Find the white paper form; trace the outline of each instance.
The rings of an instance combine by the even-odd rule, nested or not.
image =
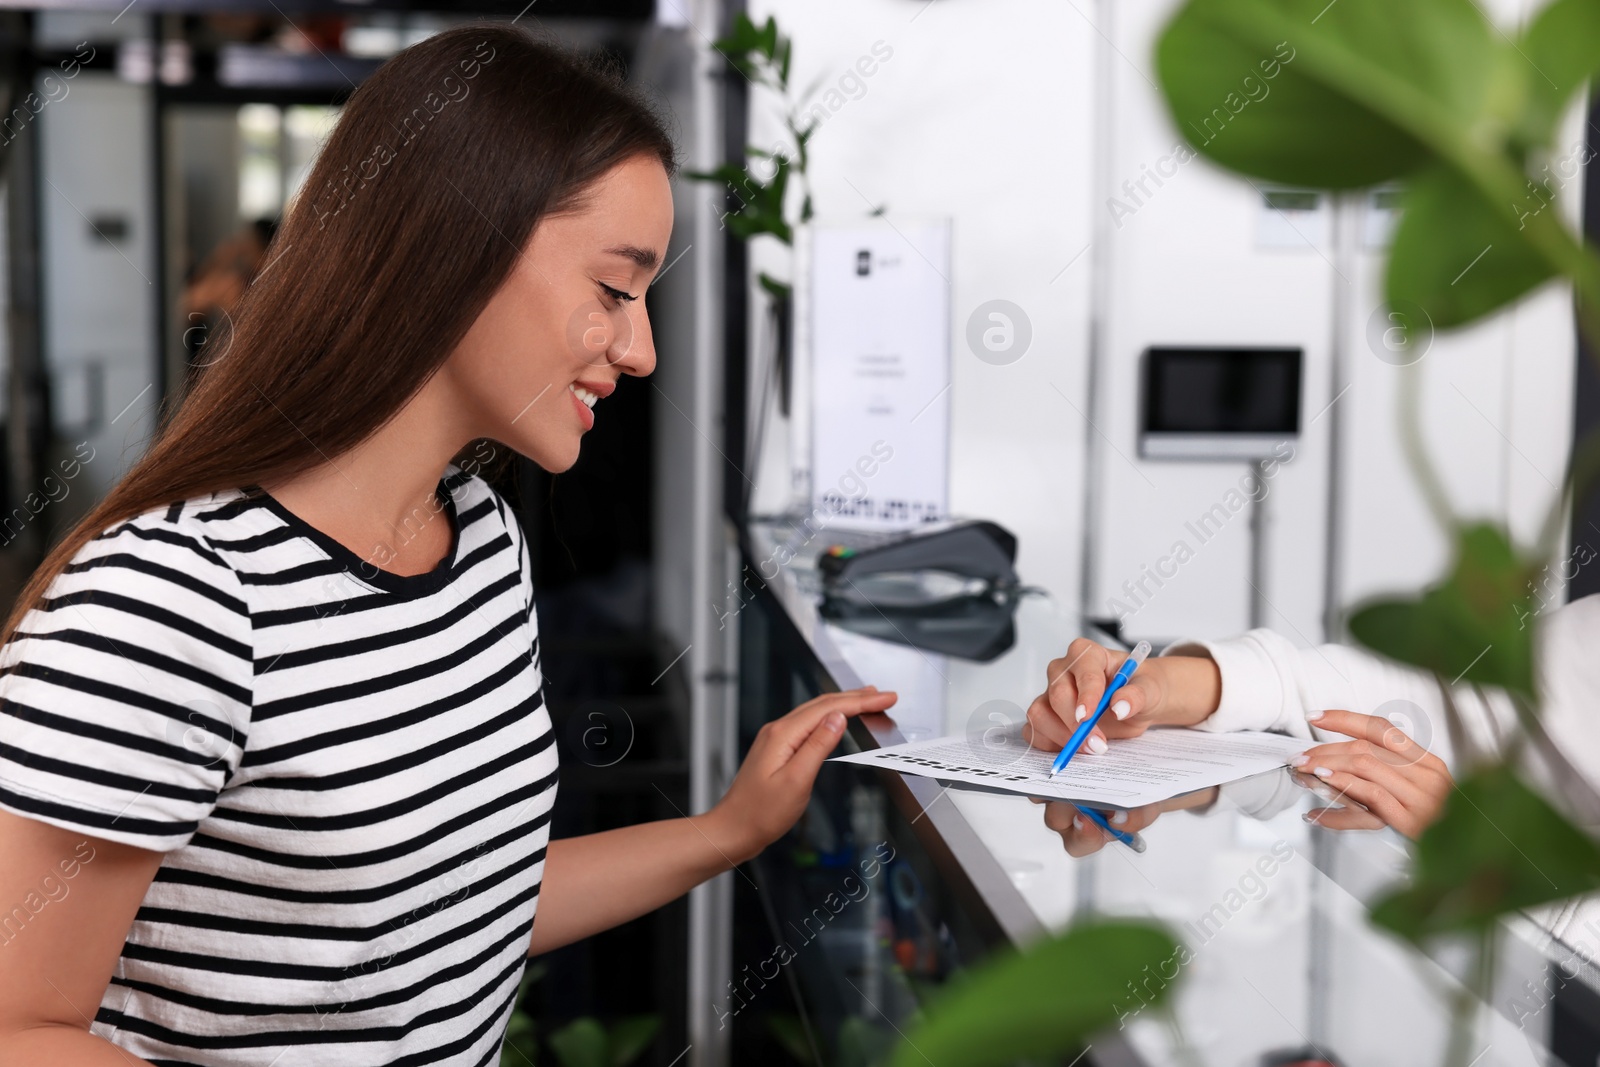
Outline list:
[[[1081,750],[1053,780],[1048,774],[1056,754],[1027,747],[1016,734],[965,737],[955,736],[908,743],[836,758],[832,762],[848,762],[1032,796],[1085,802],[1099,807],[1128,808],[1154,803],[1191,791],[1225,783],[1284,766],[1287,759],[1306,748],[1307,740],[1264,732],[1219,733],[1164,727],[1133,738],[1110,740],[1107,753],[1096,755]]]

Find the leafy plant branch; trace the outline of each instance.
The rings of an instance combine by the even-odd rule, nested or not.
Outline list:
[[[759,27],[743,12],[737,13],[730,33],[712,44],[734,70],[754,85],[768,89],[782,104],[781,119],[789,144],[768,149],[748,144],[745,155],[771,163],[771,176],[764,181],[748,169],[725,163],[711,171],[684,172],[687,178],[722,183],[739,201],[738,208],[724,216],[727,226],[743,240],[769,235],[792,248],[794,224],[808,222],[813,216],[813,200],[808,178],[809,142],[817,124],[804,110],[816,86],[793,98],[790,88],[792,40],[780,32],[773,16]],[[788,297],[792,284],[761,271],[758,282],[776,300]],[[791,173],[797,178],[802,198],[797,223],[791,223],[785,212]]]

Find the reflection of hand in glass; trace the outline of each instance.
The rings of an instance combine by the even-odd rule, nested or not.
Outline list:
[[[1306,813],[1306,821],[1334,829],[1378,829],[1388,825],[1414,840],[1439,815],[1454,782],[1445,763],[1384,718],[1342,710],[1327,710],[1313,717],[1315,727],[1348,736],[1356,740],[1313,746],[1289,762],[1296,770],[1296,781],[1327,799],[1326,788],[1346,805],[1319,808]]]
[[[1031,797],[1032,802],[1045,806],[1044,820],[1046,827],[1060,834],[1065,851],[1071,856],[1081,858],[1094,853],[1115,840],[1082,814],[1075,805],[1062,801],[1047,801]],[[1211,787],[1154,804],[1119,812],[1098,809],[1117,830],[1135,834],[1150,825],[1164,812],[1207,807],[1217,799],[1219,787]]]

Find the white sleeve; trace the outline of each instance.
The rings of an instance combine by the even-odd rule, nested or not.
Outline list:
[[[1308,710],[1336,709],[1386,716],[1455,769],[1456,759],[1440,685],[1429,673],[1389,662],[1371,653],[1334,643],[1302,649],[1275,631],[1259,628],[1236,637],[1216,641],[1182,640],[1167,647],[1161,654],[1208,656],[1216,662],[1222,679],[1218,709],[1197,727],[1208,731],[1267,730],[1305,738],[1313,744],[1347,739],[1344,735],[1313,728],[1306,718]],[[1454,686],[1450,692],[1476,747],[1494,749],[1508,724],[1514,721],[1514,709],[1501,693],[1486,696],[1474,686]]]

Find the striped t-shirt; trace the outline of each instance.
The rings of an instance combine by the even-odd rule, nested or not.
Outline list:
[[[487,483],[451,464],[440,484],[437,510],[419,509],[416,522],[449,522],[451,550],[433,571],[406,577],[380,569],[255,489],[222,491],[151,511],[106,530],[80,552],[0,655],[0,806],[95,837],[165,853],[131,929],[92,1031],[155,1064],[256,1065],[490,1064],[498,1054],[528,952],[557,782],[557,755],[542,692],[529,558],[518,522]],[[0,915],[0,942],[29,937],[27,908]]]

